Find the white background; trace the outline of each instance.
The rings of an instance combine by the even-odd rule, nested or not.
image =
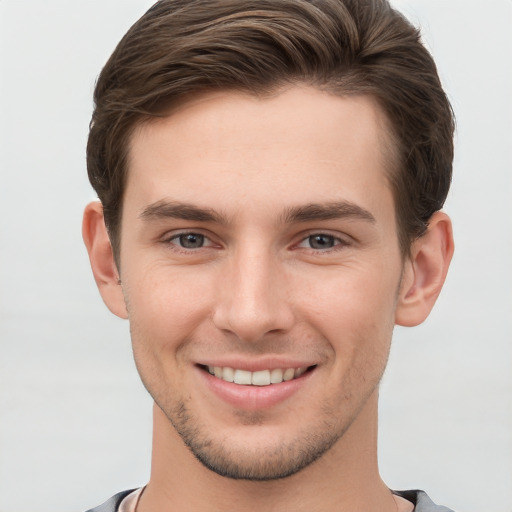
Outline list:
[[[94,79],[122,34],[152,3],[148,0],[0,0],[0,512],[51,512],[80,511],[100,502],[117,491],[146,483],[149,474],[151,403],[140,383],[132,362],[127,323],[113,317],[104,307],[95,288],[80,233],[82,207],[94,196],[87,182],[84,157]],[[435,500],[461,511],[511,512],[512,508],[512,2],[508,0],[403,0],[395,2],[415,24],[421,25],[424,37],[435,58],[458,119],[454,183],[446,208],[455,223],[456,253],[447,285],[430,319],[422,327],[397,330],[389,366],[382,387],[380,456],[383,478],[393,488],[424,488]]]

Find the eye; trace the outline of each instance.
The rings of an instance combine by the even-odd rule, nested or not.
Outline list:
[[[191,250],[200,248],[211,245],[211,243],[207,237],[199,233],[189,232],[184,233],[180,233],[173,236],[167,241],[174,245],[176,245],[182,248]]]
[[[308,248],[316,250],[328,250],[340,245],[349,245],[345,241],[339,238],[332,235],[321,233],[317,233],[309,236],[300,242],[299,247]]]

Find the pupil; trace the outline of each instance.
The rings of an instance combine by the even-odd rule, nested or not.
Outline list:
[[[182,247],[191,249],[198,248],[202,247],[204,243],[204,236],[200,234],[188,233],[189,234],[184,234],[180,236],[179,240]]]
[[[327,235],[315,235],[310,237],[310,246],[315,249],[321,249],[332,248],[334,245],[334,237]]]

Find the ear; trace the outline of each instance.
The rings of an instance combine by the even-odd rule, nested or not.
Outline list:
[[[112,248],[104,221],[103,210],[101,203],[97,201],[87,205],[84,212],[82,228],[82,234],[88,253],[94,277],[101,295],[105,303],[112,313],[124,319],[128,318],[126,306],[119,278],[119,274],[114,260]]]
[[[444,283],[454,249],[453,235],[451,222],[448,216],[442,212],[436,212],[431,218],[426,233],[412,244],[411,255],[404,264],[402,280],[395,313],[395,324],[405,326],[414,326],[420,324],[427,318],[435,303]]]

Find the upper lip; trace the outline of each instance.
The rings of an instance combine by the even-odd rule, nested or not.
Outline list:
[[[279,369],[298,368],[316,366],[318,362],[310,360],[276,357],[268,357],[257,359],[250,359],[238,357],[230,357],[228,358],[212,358],[202,360],[197,362],[198,365],[208,367],[227,367],[254,372],[257,371]]]

